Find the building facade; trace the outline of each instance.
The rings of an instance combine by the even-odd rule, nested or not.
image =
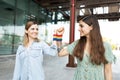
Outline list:
[[[32,0],[0,0],[0,54],[13,54],[15,53],[18,46],[21,42],[22,41],[23,33],[22,31],[24,30],[24,25],[26,21],[31,20],[35,20],[40,24],[45,21],[50,19],[48,15],[47,17],[45,10],[42,8]]]

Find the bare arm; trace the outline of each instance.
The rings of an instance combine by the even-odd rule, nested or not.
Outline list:
[[[105,76],[105,80],[112,80],[112,68],[111,63],[107,63],[109,64],[105,64],[104,70]]]
[[[69,55],[68,50],[67,52],[67,47],[65,47],[58,53],[58,57],[59,55],[60,57]]]

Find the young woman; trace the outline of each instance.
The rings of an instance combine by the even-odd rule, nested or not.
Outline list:
[[[57,51],[56,41],[53,41],[53,44],[50,46],[43,41],[40,41],[38,38],[38,26],[36,22],[32,21],[28,21],[26,24],[25,29],[25,33],[23,41],[23,44],[18,47],[16,55],[16,60],[14,73],[13,80],[45,80],[44,77],[44,72],[42,64],[43,64],[43,54],[56,55]]]
[[[100,29],[98,21],[96,17],[92,15],[88,15],[90,16],[87,16],[83,18],[79,21],[79,25],[80,39],[75,41],[69,45],[65,47],[59,52],[59,56],[72,55],[77,58],[77,66],[76,71],[74,77],[74,79],[72,80],[112,80],[112,72],[111,65],[115,58],[113,54],[110,46],[107,42],[103,42],[100,32]]]

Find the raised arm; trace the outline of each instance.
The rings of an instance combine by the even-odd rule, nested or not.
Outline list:
[[[55,40],[58,48],[58,52],[59,50],[59,49],[62,45],[62,39],[64,32],[64,27],[60,27],[60,28],[54,30],[53,39],[54,42]]]

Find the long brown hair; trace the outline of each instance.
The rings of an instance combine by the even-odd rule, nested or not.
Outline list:
[[[34,21],[28,21],[25,26],[25,30],[27,30],[33,25],[38,23]],[[27,46],[27,45],[29,41],[28,34],[26,32],[24,35],[23,41],[23,45],[26,46]],[[36,37],[35,41],[39,42],[39,39],[37,38]]]
[[[97,19],[94,15],[91,15],[87,16],[82,19],[81,20],[90,26],[94,27],[93,28],[90,33],[90,46],[91,44],[90,51],[90,59],[93,64],[97,64],[98,65],[102,63],[105,63],[103,64],[107,63],[107,59],[106,61],[104,54],[105,53],[105,49],[103,45],[103,42],[102,37],[100,33],[100,29],[99,24]],[[87,41],[85,36],[84,36],[80,38],[74,49],[73,53],[75,57],[79,58],[79,60],[82,60],[83,59],[84,51],[86,43],[86,41]]]

